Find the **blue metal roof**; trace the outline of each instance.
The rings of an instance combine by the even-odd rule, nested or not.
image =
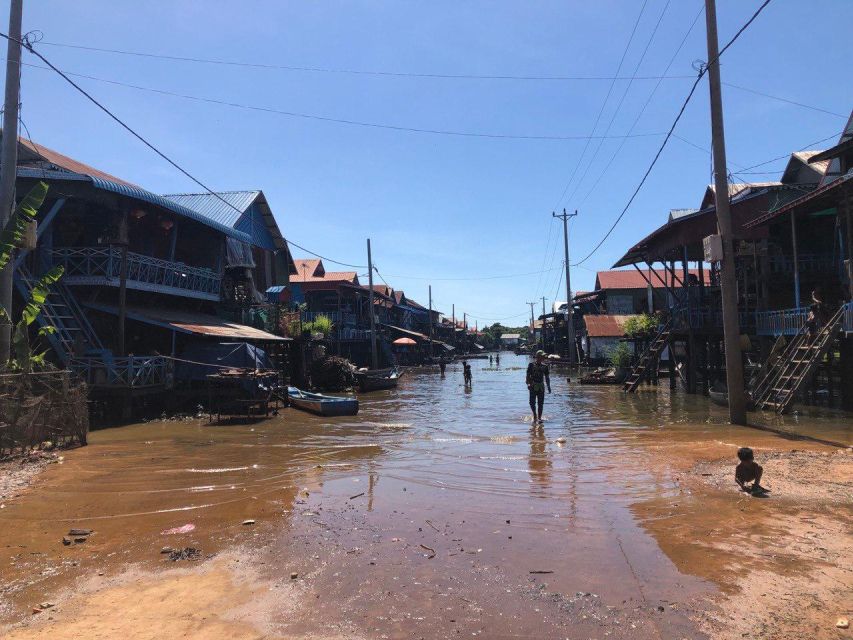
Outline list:
[[[229,236],[250,244],[251,240],[249,235],[222,223],[211,219],[197,211],[164,197],[130,185],[113,182],[96,177],[90,177],[95,187],[151,203],[164,208],[184,217],[190,218],[217,230]]]
[[[259,195],[261,191],[239,191],[219,192],[217,196],[209,193],[189,194],[167,194],[162,197],[193,210],[210,220],[234,228],[238,221]]]
[[[19,167],[16,172],[17,177],[47,180],[60,180],[89,181],[96,188],[146,202],[163,208],[183,217],[191,219],[214,229],[226,235],[250,244],[252,240],[248,234],[211,219],[196,211],[184,205],[130,184],[115,182],[98,177],[66,171],[52,170],[46,170],[39,168]]]

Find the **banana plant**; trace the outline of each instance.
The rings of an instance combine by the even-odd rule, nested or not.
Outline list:
[[[46,352],[34,353],[29,340],[29,327],[36,321],[46,302],[52,285],[62,277],[64,270],[61,265],[51,269],[35,282],[18,320],[14,323],[11,317],[11,311],[0,306],[0,323],[13,325],[11,342],[13,355],[8,364],[11,369],[27,372],[44,365]],[[15,250],[22,242],[28,226],[35,218],[47,195],[48,185],[40,180],[19,203],[6,225],[0,233],[0,272],[12,263]],[[37,332],[40,337],[56,331],[55,327],[45,326]]]

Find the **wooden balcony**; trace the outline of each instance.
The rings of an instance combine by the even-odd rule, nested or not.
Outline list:
[[[106,355],[102,357],[82,357],[72,358],[69,362],[69,368],[77,374],[90,388],[97,389],[161,390],[170,387],[172,382],[171,362],[161,356],[133,357],[114,357]]]
[[[183,263],[159,259],[131,252],[127,252],[127,288],[214,301],[220,300],[221,274],[206,268],[189,266]],[[75,247],[44,250],[47,264],[65,266],[63,281],[67,285],[119,286],[121,271],[121,248],[114,246],[102,247]]]
[[[785,335],[790,336],[797,335],[802,329],[805,323],[808,314],[808,310],[803,308],[798,309],[794,308],[782,310],[756,312],[755,316],[756,320],[756,335],[775,336]]]

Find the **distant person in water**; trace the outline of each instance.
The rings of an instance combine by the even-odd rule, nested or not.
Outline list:
[[[472,386],[472,379],[471,366],[467,362],[463,360],[463,372],[464,382],[465,386]]]
[[[439,361],[439,365],[440,371],[441,376],[444,377],[446,368],[446,363],[447,365],[445,358],[442,356]]]
[[[495,361],[496,365],[500,366],[500,354],[498,351],[495,356]]]
[[[754,461],[754,453],[752,449],[747,447],[743,447],[737,450],[737,456],[740,461],[735,470],[735,479],[741,490],[749,492],[753,495],[761,495],[767,491],[760,484],[763,472],[763,468]],[[747,484],[751,482],[751,487]]]
[[[526,378],[526,382],[529,392],[529,402],[533,417],[534,424],[542,422],[545,389],[547,384],[548,393],[551,393],[550,379],[548,366],[544,362],[544,351],[539,350],[536,354],[535,362],[529,364],[527,369]]]
[[[493,362],[493,357],[490,353],[489,358],[490,366]]]

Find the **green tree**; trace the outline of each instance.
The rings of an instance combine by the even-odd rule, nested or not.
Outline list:
[[[8,365],[11,369],[28,372],[45,364],[46,351],[39,353],[34,353],[29,340],[29,328],[38,317],[42,310],[49,294],[49,288],[62,277],[64,270],[61,265],[51,269],[34,283],[28,300],[26,300],[19,319],[15,323],[11,316],[11,310],[0,307],[0,324],[13,325],[12,334],[12,353]],[[28,225],[33,222],[47,194],[48,185],[40,180],[18,204],[6,225],[0,233],[0,271],[12,262],[16,249],[23,241]],[[55,327],[43,327],[37,334],[42,336],[55,331]]]

